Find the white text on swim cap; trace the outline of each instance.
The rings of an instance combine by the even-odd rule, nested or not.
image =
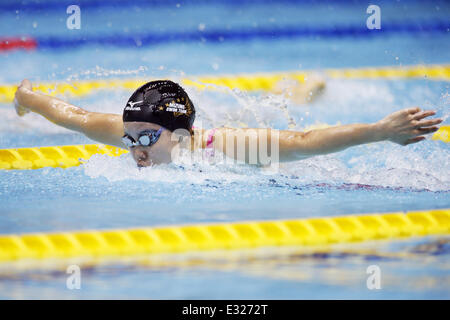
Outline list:
[[[180,104],[173,102],[172,101],[166,109],[166,111],[172,112],[185,113],[187,112],[185,108],[185,105]]]

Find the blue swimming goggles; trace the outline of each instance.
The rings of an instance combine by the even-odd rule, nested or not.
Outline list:
[[[126,133],[122,138],[123,143],[129,148],[139,146],[150,146],[156,143],[160,137],[161,133],[165,129],[161,127],[159,130],[148,129],[143,131],[140,133],[137,141],[133,140],[135,139]]]

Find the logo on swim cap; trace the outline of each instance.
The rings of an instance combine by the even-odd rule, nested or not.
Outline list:
[[[142,110],[141,109],[140,107],[134,107],[134,105],[145,102],[143,101],[134,102],[130,101],[127,103],[127,107],[126,105],[125,110],[138,111]]]
[[[133,121],[142,122],[146,122],[158,124],[172,131],[181,128],[191,130],[195,117],[195,109],[193,104],[189,97],[182,87],[175,83],[169,80],[159,80],[150,82],[142,86],[135,91],[128,101],[123,113],[123,122],[129,122]],[[134,106],[139,103],[141,106]]]

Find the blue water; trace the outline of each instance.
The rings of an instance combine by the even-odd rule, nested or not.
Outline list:
[[[427,140],[419,144],[403,147],[387,142],[355,147],[339,153],[286,164],[275,175],[266,175],[256,168],[243,165],[197,164],[170,165],[138,170],[129,155],[113,158],[95,156],[82,166],[68,169],[50,168],[28,171],[0,171],[0,230],[2,234],[251,220],[275,219],[444,208],[450,207],[449,145],[439,141]],[[269,258],[249,259],[237,262],[231,259],[225,265],[206,259],[200,265],[188,267],[140,264],[136,266],[112,265],[83,270],[82,290],[66,290],[64,272],[29,271],[18,275],[0,277],[0,298],[260,298],[277,299],[316,298],[450,298],[448,270],[449,248],[443,237],[371,245],[365,252],[349,247],[328,255],[275,254]],[[417,34],[404,33],[363,37],[257,39],[208,43],[191,41],[130,48],[91,45],[73,49],[0,52],[0,83],[9,84],[28,78],[33,82],[136,77],[170,77],[174,79],[204,74],[223,74],[373,66],[395,66],[415,64],[449,64],[450,44],[448,32]],[[156,6],[85,6],[81,0],[82,30],[67,30],[65,26],[66,12],[55,7],[14,11],[0,5],[0,36],[67,37],[136,34],[144,32],[186,32],[201,29],[239,30],[243,28],[305,26],[313,28],[365,24],[365,1],[351,5],[345,1],[320,5],[314,2],[283,1],[279,4],[247,1],[241,3],[220,1],[215,5],[170,2]],[[196,124],[211,127],[226,125],[288,129],[288,119],[281,109],[286,105],[298,131],[312,125],[377,121],[395,110],[416,105],[438,111],[437,116],[447,118],[449,111],[449,82],[427,80],[328,80],[324,95],[308,106],[299,106],[280,97],[259,93],[234,92],[229,90],[203,91],[186,88],[197,108]],[[94,143],[87,138],[54,125],[35,113],[19,119],[10,104],[0,104],[0,148]],[[408,24],[449,18],[449,2],[396,2],[381,2],[382,21]],[[101,92],[69,101],[92,111],[120,113],[131,91]],[[383,274],[382,289],[374,292],[366,288],[366,267],[372,264],[379,265]],[[428,248],[422,252],[415,249],[424,243]]]

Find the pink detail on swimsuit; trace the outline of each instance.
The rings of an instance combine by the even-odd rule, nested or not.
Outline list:
[[[206,148],[205,153],[207,157],[213,157],[214,155],[214,145],[213,147],[214,140],[214,136],[216,129],[216,128],[213,129],[209,130],[209,132],[207,140],[205,150]],[[194,126],[191,128],[195,129],[196,127]]]
[[[215,128],[211,130],[208,136],[206,147],[207,148],[213,148],[213,147],[212,143],[213,145],[214,135],[216,130]]]
[[[206,152],[206,156],[210,158],[213,158],[215,154],[215,150],[213,145],[214,139],[214,135],[216,130],[215,128],[211,130],[209,132],[205,150]]]

